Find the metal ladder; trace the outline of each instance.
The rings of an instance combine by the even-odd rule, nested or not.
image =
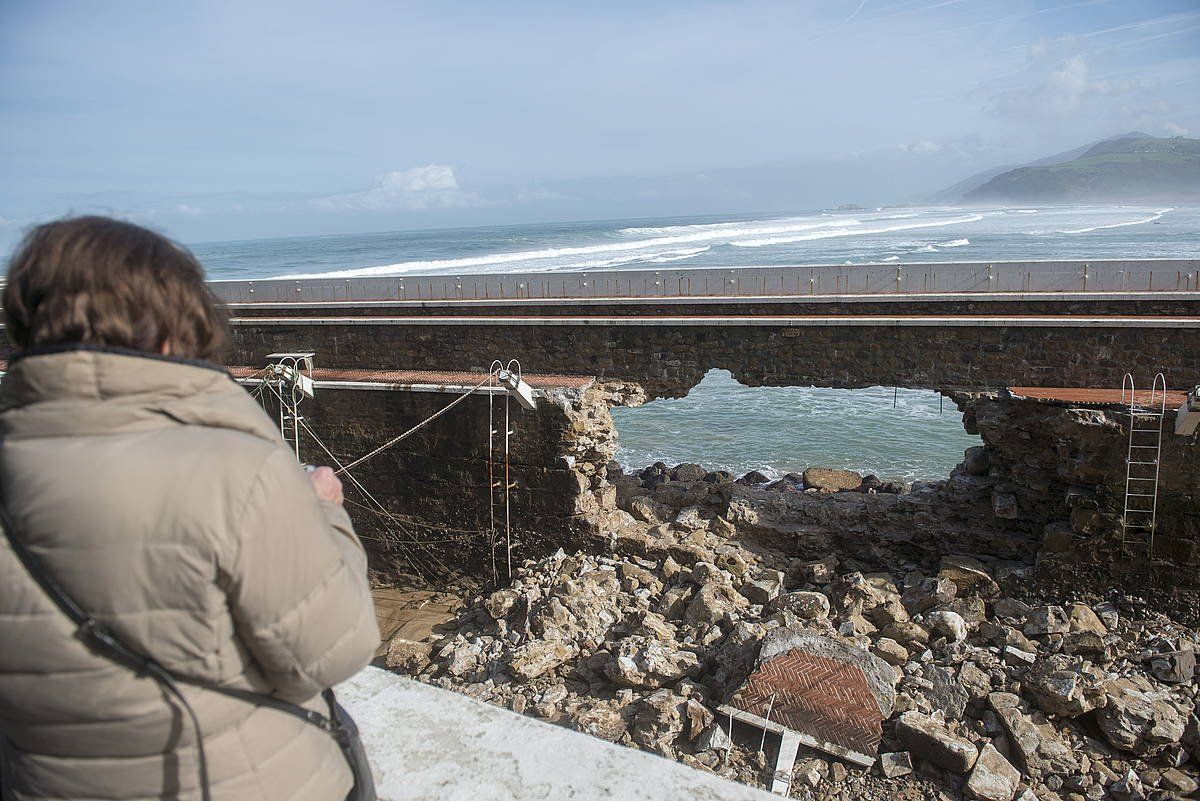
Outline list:
[[[1123,557],[1153,559],[1163,419],[1165,414],[1166,391],[1164,374],[1156,374],[1147,403],[1139,404],[1136,396],[1132,374],[1124,375],[1122,391],[1122,405],[1128,404],[1129,426],[1125,498],[1122,519],[1121,553]]]

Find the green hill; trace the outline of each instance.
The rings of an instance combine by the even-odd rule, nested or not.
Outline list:
[[[1200,140],[1180,137],[1160,138],[1145,136],[1130,136],[1099,142],[1072,159],[1058,163],[1026,166],[1003,172],[968,192],[961,198],[964,203],[1008,201],[1035,202],[1181,200],[1200,200]]]

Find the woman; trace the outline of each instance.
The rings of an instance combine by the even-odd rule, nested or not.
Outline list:
[[[131,647],[179,676],[276,696],[327,713],[320,691],[353,675],[371,660],[379,640],[366,577],[365,557],[342,505],[341,484],[327,467],[305,475],[266,414],[213,360],[224,342],[224,325],[193,255],[152,231],[111,219],[84,217],[42,225],[30,232],[10,264],[3,300],[7,333],[15,349],[0,387],[0,495],[16,535],[77,603]],[[201,799],[198,738],[186,709],[157,682],[95,653],[24,568],[6,539],[0,538],[0,734],[4,735],[5,799]],[[185,683],[179,686],[199,720],[212,800],[341,801],[352,787],[351,772],[331,735],[294,716]]]

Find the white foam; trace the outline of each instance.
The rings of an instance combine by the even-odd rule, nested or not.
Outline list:
[[[948,241],[940,244],[939,247],[944,248],[956,248],[970,245],[970,239],[962,238]]]
[[[876,227],[837,228],[831,230],[819,231],[793,236],[781,236],[733,241],[728,244],[737,247],[761,247],[847,236],[860,236],[906,230],[947,226],[977,222],[983,219],[983,215],[971,214],[958,217],[922,222],[916,222],[899,225]]]
[[[1072,229],[1058,230],[1057,233],[1064,234],[1079,234],[1088,233],[1100,230],[1140,225],[1150,223],[1156,221],[1168,213],[1175,210],[1173,208],[1165,208],[1154,212],[1151,216],[1141,219],[1121,222],[1104,225],[1099,225],[1077,229]]]
[[[356,268],[313,274],[282,276],[288,278],[332,277],[337,278],[394,275],[418,272],[449,272],[467,268],[484,268],[521,263],[526,271],[556,270],[589,266],[605,266],[662,255],[662,249],[684,244],[720,242],[733,236],[776,235],[817,230],[831,225],[846,226],[861,225],[857,219],[829,220],[810,220],[777,222],[758,221],[708,226],[680,227],[680,233],[643,239],[583,246],[548,248],[451,259],[411,261],[379,266]],[[600,256],[604,254],[615,255],[598,261],[577,260],[581,257]],[[524,263],[552,261],[556,263],[541,267]],[[614,254],[638,254],[626,258]],[[667,256],[681,256],[678,252]]]

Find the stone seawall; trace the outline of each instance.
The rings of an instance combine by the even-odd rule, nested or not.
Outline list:
[[[728,369],[738,381],[748,385],[811,385],[831,387],[893,386],[917,388],[1001,388],[1010,385],[1120,387],[1125,373],[1132,371],[1142,385],[1156,372],[1163,371],[1171,388],[1200,384],[1200,354],[1194,328],[1162,328],[979,326],[789,325],[500,325],[483,322],[466,325],[262,325],[248,320],[236,326],[233,363],[263,364],[268,353],[301,349],[317,351],[321,366],[370,369],[485,370],[497,354],[518,359],[529,372],[581,374],[640,384],[650,397],[682,397],[712,368]]]

